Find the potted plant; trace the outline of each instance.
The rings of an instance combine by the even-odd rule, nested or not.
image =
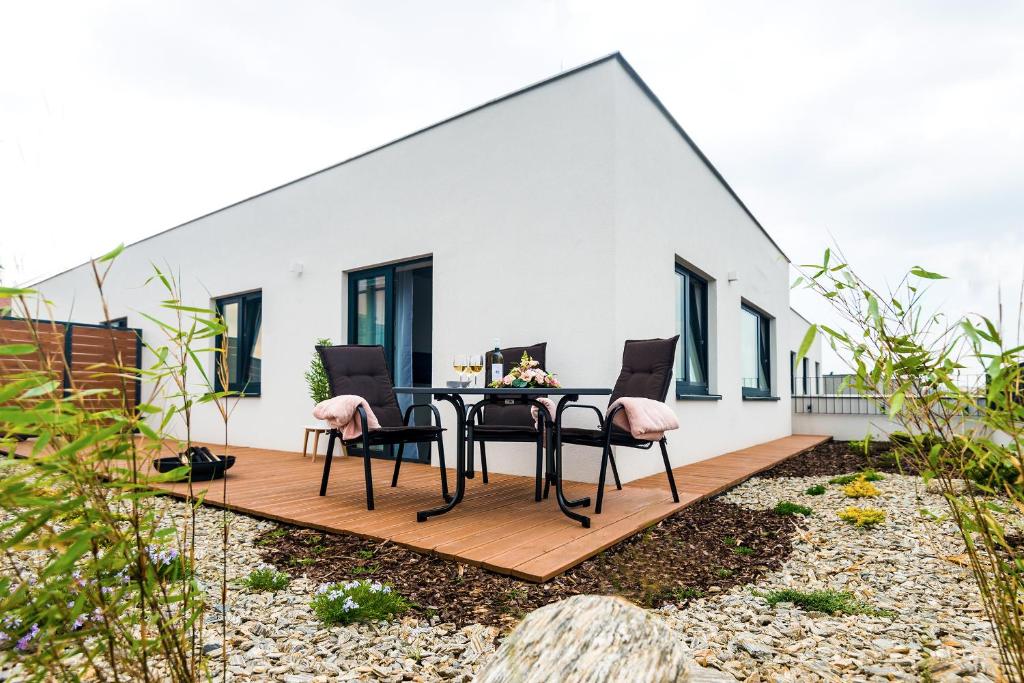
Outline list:
[[[319,353],[315,351],[308,370],[304,374],[310,397],[315,404],[319,403],[330,398],[329,381]],[[324,338],[316,340],[316,346],[330,346],[332,343],[330,339]],[[322,420],[318,422],[325,424]]]

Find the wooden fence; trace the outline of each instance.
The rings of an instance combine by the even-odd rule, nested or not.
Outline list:
[[[46,321],[36,321],[37,340],[46,359],[38,355],[0,357],[0,379],[24,371],[41,370],[49,366],[67,394],[73,389],[107,389],[115,391],[84,397],[81,403],[90,410],[112,409],[121,407],[120,392],[124,383],[121,377],[115,374],[119,355],[121,367],[139,368],[142,342],[141,330],[133,328],[111,328],[104,325]],[[0,319],[0,344],[36,343],[25,320],[7,317]],[[140,381],[136,379],[127,381],[126,396],[129,406],[137,407],[140,394]]]

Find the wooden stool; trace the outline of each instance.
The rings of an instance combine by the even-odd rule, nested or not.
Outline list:
[[[305,458],[307,455],[307,447],[310,433],[312,432],[314,436],[313,450],[312,457],[315,464],[320,433],[327,434],[331,431],[329,427],[319,426],[306,426],[304,429],[304,437],[302,453]]]

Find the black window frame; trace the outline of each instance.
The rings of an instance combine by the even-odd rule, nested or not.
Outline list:
[[[758,364],[765,377],[766,388],[742,386],[742,379],[741,383],[742,397],[747,398],[772,398],[771,353],[771,317],[765,313],[745,303],[741,303],[741,316],[745,311],[758,319],[756,347],[758,354]]]
[[[249,373],[255,339],[250,339],[251,330],[247,320],[248,312],[248,304],[255,300],[259,300],[260,329],[262,329],[262,290],[254,290],[237,294],[215,298],[214,305],[217,313],[223,320],[223,311],[224,307],[233,303],[238,303],[238,345],[240,349],[248,349],[247,359],[245,363],[239,367],[236,380],[229,383],[229,387],[223,387],[220,379],[219,364],[221,360],[220,353],[215,354],[214,375],[215,391],[232,391],[248,397],[262,396],[262,365],[259,382],[251,382],[246,379]],[[216,349],[222,348],[223,340],[223,334],[218,334],[215,339]],[[259,338],[258,330],[254,337]]]
[[[802,370],[803,388],[802,390],[804,395],[809,395],[811,392],[810,388],[809,365],[809,359],[805,356],[802,360]]]
[[[816,395],[820,395],[821,391],[821,375],[820,362],[815,360],[814,367],[815,393]]]
[[[708,280],[677,263],[675,267],[676,276],[684,279],[685,289],[677,280],[677,291],[685,292],[677,303],[682,309],[680,313],[683,329],[677,330],[680,338],[675,375],[677,396],[710,396],[709,357],[708,303]],[[704,377],[704,382],[693,381],[689,376],[689,362],[685,326],[692,321],[691,316],[692,306],[689,294],[694,284],[700,285],[699,320],[703,323],[698,338],[697,360]]]
[[[119,329],[128,329],[128,320],[127,316],[120,316],[122,317],[113,318],[109,320],[103,321],[100,325],[104,327]]]
[[[795,351],[790,351],[790,366],[791,370],[790,377],[790,390],[792,395],[797,395],[796,386],[796,369],[797,371],[796,355],[797,355]]]

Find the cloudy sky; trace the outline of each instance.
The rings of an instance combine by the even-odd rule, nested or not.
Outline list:
[[[517,2],[172,1],[0,3],[0,275],[6,283],[31,281],[74,265],[120,242],[130,242],[360,152],[496,96],[616,50],[622,51],[796,263],[813,262],[833,239],[866,274],[883,281],[917,262],[955,278],[935,289],[933,300],[953,312],[968,308],[993,313],[1000,283],[1005,299],[1016,300],[1024,264],[1024,4],[1020,2],[598,2],[587,0]],[[794,305],[815,319],[826,314],[808,294],[795,293]]]

